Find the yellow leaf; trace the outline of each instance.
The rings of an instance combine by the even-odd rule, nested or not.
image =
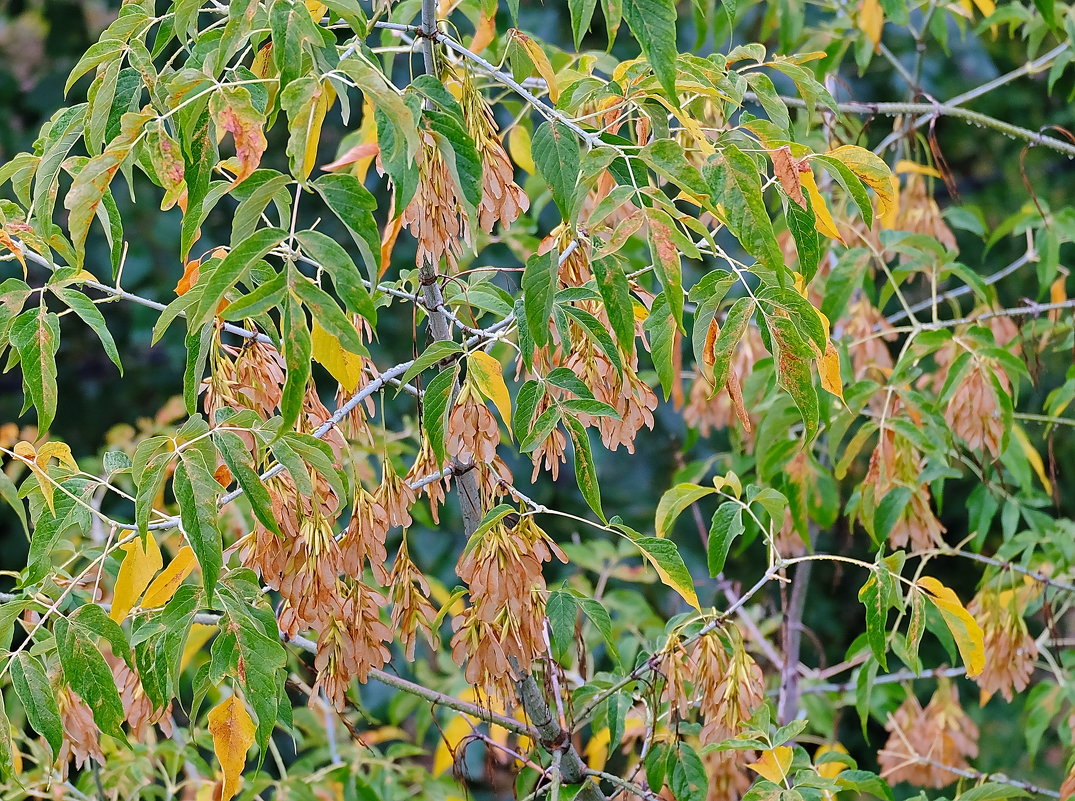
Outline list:
[[[180,671],[185,670],[192,660],[201,650],[208,641],[217,631],[217,627],[211,624],[193,623],[190,628],[180,661]]]
[[[788,746],[777,746],[776,748],[762,752],[761,756],[757,761],[746,766],[774,784],[780,784],[784,783],[791,765],[794,751]]]
[[[433,776],[439,776],[449,770],[456,762],[456,750],[465,737],[473,731],[470,720],[462,715],[457,715],[448,721],[448,725],[441,730],[441,741],[436,745],[436,749],[433,755]]]
[[[551,63],[541,47],[528,36],[514,29],[513,34],[524,48],[539,74],[545,81],[548,87],[549,97],[552,102],[557,103],[559,96],[559,89]]]
[[[145,592],[141,604],[142,608],[147,609],[157,608],[166,604],[174,595],[184,580],[193,570],[197,563],[193,550],[188,546],[183,546],[164,570],[154,579]]]
[[[606,726],[596,731],[587,744],[585,750],[585,754],[588,766],[590,770],[598,771],[603,770],[606,762],[610,740],[610,729]]]
[[[896,164],[894,172],[901,174],[912,173],[939,179],[943,177],[939,171],[931,167],[907,160],[899,160]]]
[[[1046,493],[1051,496],[1053,491],[1051,482],[1048,477],[1041,457],[1028,438],[1023,428],[1015,423],[1012,430],[1014,437],[1027,459],[1030,465],[1041,482]]]
[[[536,167],[532,155],[531,137],[528,129],[521,125],[514,125],[508,135],[508,148],[513,161],[518,167],[531,174],[535,173]]]
[[[502,366],[497,359],[483,351],[474,351],[469,355],[467,365],[468,375],[483,395],[494,403],[506,425],[510,426],[511,416],[511,399],[502,374]]]
[[[954,592],[935,578],[927,576],[918,579],[917,585],[927,592],[927,596],[934,604],[940,613],[955,642],[966,667],[968,676],[972,678],[980,674],[985,666],[984,636],[981,627],[965,608]]]
[[[830,152],[830,156],[838,159],[864,182],[874,190],[878,197],[880,207],[879,213],[883,218],[895,201],[890,180],[891,173],[883,159],[866,149],[855,145],[844,145]]]
[[[145,537],[144,547],[140,536],[120,548],[126,553],[117,577],[110,615],[111,619],[117,622],[124,620],[128,613],[134,606],[154,576],[163,566],[162,556],[156,541],[151,533]]]
[[[319,2],[316,0],[305,0],[305,5],[309,12],[314,22],[319,23],[327,10],[327,6],[323,3]]]
[[[810,199],[810,204],[815,216],[815,228],[820,234],[843,243],[832,216],[817,186],[811,169],[800,173],[800,184],[807,193]]]
[[[50,459],[55,459],[64,465],[76,471],[78,470],[78,465],[74,459],[70,448],[67,444],[56,441],[50,441],[43,444],[37,452],[35,461],[42,468],[46,467]]]
[[[71,455],[69,446],[58,442],[46,442],[39,452],[30,442],[20,441],[13,446],[12,450],[14,454],[25,461],[38,482],[39,488],[50,512],[55,513],[54,498],[54,484],[47,474],[47,466],[50,459],[55,458],[77,471],[77,465]]]
[[[894,173],[890,178],[891,191],[893,200],[885,214],[879,215],[879,222],[881,227],[889,229],[895,228],[899,211],[899,179]]]
[[[827,392],[844,400],[840,370],[840,355],[830,340],[826,345],[826,350],[817,363],[822,386]]]
[[[874,46],[874,50],[877,50],[880,42],[884,21],[884,15],[883,10],[878,0],[862,0],[859,8],[858,21],[858,26]]]
[[[12,449],[16,455],[26,460],[36,463],[37,452],[34,446],[30,443],[26,441],[20,441],[15,444]]]
[[[818,764],[816,769],[819,776],[830,779],[836,778],[837,775],[848,767],[844,762],[836,761],[829,761],[819,765]],[[828,753],[837,753],[847,755],[849,751],[841,744],[837,742],[830,744],[823,744],[819,746],[815,753],[814,762],[817,764],[818,759]]]
[[[327,370],[346,392],[351,393],[355,391],[361,378],[363,361],[361,357],[346,350],[335,336],[325,330],[315,319],[312,330],[312,357]]]
[[[452,768],[456,752],[463,740],[472,733],[474,727],[479,721],[466,715],[456,714],[442,730],[441,741],[438,745],[434,755],[432,774],[438,776]],[[471,687],[460,694],[460,700],[479,703],[495,714],[504,714],[504,706],[496,699],[480,696],[476,688]],[[494,724],[490,731],[491,738],[502,743],[506,742],[507,732]],[[528,738],[521,738],[517,747],[524,754],[529,748]],[[521,720],[522,710],[516,710],[515,718]]]
[[[255,726],[244,704],[236,695],[232,695],[208,713],[208,726],[213,738],[214,751],[223,773],[223,782],[219,801],[230,801],[238,792],[241,782],[241,775],[245,764],[247,752],[254,742]]]

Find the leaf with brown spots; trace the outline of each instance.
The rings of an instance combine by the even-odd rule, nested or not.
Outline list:
[[[217,128],[217,141],[221,141],[226,133],[230,133],[233,139],[238,167],[231,185],[236,186],[256,170],[267,147],[264,131],[264,117],[253,105],[250,93],[245,87],[229,86],[214,93],[210,101],[209,108]]]

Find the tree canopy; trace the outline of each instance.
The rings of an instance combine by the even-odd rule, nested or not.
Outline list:
[[[1055,0],[844,0],[748,2],[436,0],[127,0],[69,70],[64,106],[47,118],[31,147],[0,162],[0,354],[23,391],[21,414],[0,428],[0,498],[27,550],[0,592],[0,767],[4,798],[315,799],[469,798],[814,801],[921,796],[972,801],[1075,796],[1074,502],[1067,496],[1075,374],[1069,268],[1075,211],[1068,198],[1074,13]],[[103,395],[92,404],[76,397],[87,334],[110,364]],[[90,447],[76,433],[100,416],[127,421]],[[154,346],[182,353],[181,371],[141,366]],[[1010,70],[963,63],[1002,50]],[[146,259],[147,240],[164,240],[167,256]]]

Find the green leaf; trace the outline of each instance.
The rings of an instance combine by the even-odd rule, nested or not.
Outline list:
[[[423,353],[418,356],[400,379],[401,386],[407,384],[423,371],[434,365],[450,359],[464,351],[463,347],[458,343],[450,340],[432,342]]]
[[[609,258],[594,259],[591,264],[602,300],[613,331],[620,346],[628,357],[633,356],[635,349],[635,325],[634,306],[631,296],[630,287],[622,262]]]
[[[51,749],[54,757],[58,755],[63,742],[63,729],[56,699],[50,682],[39,660],[23,650],[11,657],[9,668],[13,688],[26,713],[27,720],[32,728],[45,738]]]
[[[357,267],[341,245],[326,235],[316,231],[303,231],[295,235],[304,252],[327,272],[331,278],[337,292],[349,311],[366,319],[372,327],[376,327],[377,313],[369,293],[362,281]]]
[[[360,356],[367,356],[368,352],[354,324],[340,308],[334,299],[312,281],[304,276],[292,264],[289,268],[289,281],[292,292],[298,297],[309,310],[312,318],[343,345],[346,349]]]
[[[196,413],[198,396],[203,372],[213,340],[213,324],[205,323],[198,329],[192,331],[185,337],[184,342],[187,353],[186,365],[183,376],[184,386],[184,400],[187,413],[192,415]]]
[[[832,156],[813,156],[812,161],[817,161],[823,165],[832,176],[851,197],[858,208],[862,217],[868,228],[873,225],[873,207],[862,180],[840,160]]]
[[[671,786],[676,801],[705,801],[708,793],[708,777],[704,766],[697,752],[687,743],[680,741],[677,745],[677,756],[672,767]]]
[[[247,239],[236,245],[209,275],[205,281],[202,296],[196,312],[188,318],[188,326],[191,331],[212,320],[220,303],[228,292],[240,281],[255,262],[261,260],[271,250],[280,244],[287,235],[287,231],[277,228],[265,228],[257,231]]]
[[[222,488],[208,468],[196,454],[188,456],[185,450],[181,461],[176,465],[173,481],[173,488],[179,508],[184,532],[201,568],[204,589],[208,603],[212,603],[218,578],[223,564],[222,537],[216,521],[217,511],[217,500]]]
[[[731,545],[745,530],[743,519],[743,507],[738,502],[728,501],[720,506],[712,517],[707,548],[707,559],[710,575],[715,578],[723,572]]]
[[[66,683],[91,707],[95,722],[102,732],[121,740],[125,740],[121,727],[124,720],[123,705],[110,668],[91,637],[87,635],[86,629],[61,617],[55,622],[55,634],[60,661]]]
[[[879,576],[882,570],[871,570],[868,580],[860,590],[858,596],[866,610],[866,632],[867,640],[876,659],[883,669],[887,669],[887,615],[888,607],[886,591]]]
[[[566,417],[564,421],[573,444],[575,463],[575,474],[577,483],[582,494],[590,507],[602,521],[606,522],[601,503],[601,495],[588,435],[582,424],[572,417]]]
[[[755,309],[755,301],[750,297],[743,297],[736,300],[728,311],[724,322],[714,342],[713,350],[712,381],[715,393],[723,389],[728,380],[731,360],[738,344],[744,334]]]
[[[94,489],[88,480],[76,478],[63,482],[61,491],[54,492],[54,513],[50,511],[41,498],[41,511],[34,527],[21,586],[30,586],[39,582],[49,573],[52,567],[51,558],[52,550],[60,539],[72,529],[89,529],[92,515],[87,507]]]
[[[42,306],[36,309],[28,309],[15,318],[10,327],[10,339],[19,356],[26,399],[24,411],[32,404],[37,412],[39,431],[48,431],[55,416],[58,397],[55,356],[59,345],[59,321],[57,315],[48,311]]]
[[[731,144],[725,144],[717,160],[710,163],[704,171],[714,202],[723,204],[729,229],[742,245],[759,263],[769,278],[782,282],[787,270],[762,193],[761,170],[754,160]]]
[[[546,121],[540,125],[534,133],[531,146],[534,162],[549,188],[564,220],[570,221],[574,213],[576,190],[581,164],[579,145],[574,133],[560,122]]]
[[[548,620],[550,629],[550,641],[554,657],[558,662],[563,662],[575,639],[575,625],[578,612],[578,606],[573,596],[563,591],[554,591],[549,594],[546,604],[546,616]]]
[[[674,542],[670,540],[654,537],[642,537],[634,540],[649,563],[654,567],[663,583],[676,591],[696,610],[700,609],[696,592],[689,572]]]
[[[133,658],[127,636],[121,626],[110,618],[100,606],[89,602],[78,608],[68,619],[71,625],[80,629],[83,636],[92,641],[102,639],[108,642],[114,655],[122,660],[130,667],[134,667]]]
[[[252,511],[263,526],[277,535],[283,536],[273,513],[271,498],[254,466],[251,455],[239,435],[234,432],[217,429],[213,435],[221,456],[251,504]]]
[[[90,299],[80,292],[64,287],[50,287],[51,291],[59,298],[81,319],[96,333],[101,342],[106,354],[117,367],[122,376],[123,370],[120,356],[115,342],[107,327],[104,317],[96,305]]]
[[[481,202],[483,175],[482,159],[477,151],[474,141],[455,114],[428,109],[422,113],[445,156],[445,160],[466,202],[475,207]]]
[[[381,270],[381,244],[380,233],[372,213],[377,205],[372,195],[353,175],[346,173],[332,173],[321,177],[311,183],[335,215],[344,223],[359,249],[367,268],[368,277],[375,282]]]
[[[423,396],[423,408],[422,425],[439,465],[446,461],[445,434],[449,402],[456,380],[459,366],[455,365],[437,375],[428,385]]]
[[[545,393],[545,385],[537,380],[531,379],[525,382],[520,389],[515,400],[515,404],[512,417],[511,428],[517,440],[521,443],[530,430],[534,415],[539,403],[543,400]]]
[[[598,630],[604,640],[610,654],[616,663],[621,662],[616,639],[613,633],[611,619],[605,607],[597,600],[586,597],[580,597],[576,599],[583,612],[590,621]]]
[[[549,325],[559,273],[557,261],[557,253],[554,249],[544,254],[533,254],[527,261],[522,278],[523,302],[526,325],[535,344],[541,348],[549,342]]]
[[[683,146],[677,141],[669,139],[659,139],[643,147],[639,154],[643,161],[662,177],[698,199],[704,204],[709,202],[710,187],[703,179],[697,168],[687,160]]]
[[[676,323],[669,309],[665,294],[661,292],[654,300],[644,326],[650,342],[650,354],[666,400],[670,395],[676,379],[673,352],[677,331]]]
[[[301,305],[295,298],[289,295],[282,314],[283,320],[283,343],[285,362],[287,369],[280,405],[282,428],[290,428],[299,417],[307,387],[312,371],[312,340],[306,317]]]
[[[652,66],[655,74],[669,99],[676,103],[676,60],[677,52],[676,29],[677,15],[674,0],[623,0],[623,15],[631,31],[640,44],[643,54]]]
[[[624,369],[620,354],[605,325],[587,311],[581,308],[570,305],[560,306],[567,315],[580,324],[587,334],[601,349],[619,373]]]
[[[592,18],[597,5],[597,0],[568,0],[568,4],[572,28],[574,45],[576,50],[580,49],[582,41],[591,24]]]
[[[655,532],[658,537],[666,537],[681,513],[698,500],[716,492],[715,488],[689,483],[682,483],[675,486],[663,494],[657,506],[655,521]]]
[[[1011,798],[1027,797],[1029,793],[1021,788],[998,782],[986,782],[963,792],[956,796],[956,801],[1000,801]]]

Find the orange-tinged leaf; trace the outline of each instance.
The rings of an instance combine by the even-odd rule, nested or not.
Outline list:
[[[353,146],[346,151],[335,161],[322,165],[321,170],[328,172],[338,171],[362,161],[372,160],[379,152],[379,145],[375,142],[363,142]]]
[[[858,26],[874,46],[875,53],[879,47],[884,21],[884,13],[879,0],[862,0],[859,8],[858,21]]]
[[[467,364],[468,376],[473,379],[475,385],[485,397],[492,401],[497,408],[505,424],[510,425],[511,417],[511,399],[502,374],[502,366],[499,361],[489,354],[482,351],[474,351],[469,355]]]
[[[553,103],[557,103],[559,96],[559,89],[556,79],[555,73],[547,56],[540,46],[528,36],[513,28],[509,35],[513,35],[525,49],[539,75],[544,79],[547,85],[550,99]]]
[[[208,726],[213,738],[214,751],[223,773],[223,782],[219,801],[229,801],[238,793],[241,783],[241,775],[245,764],[247,752],[254,742],[255,726],[244,704],[235,694],[210,711],[208,718]]]
[[[183,546],[167,566],[150,584],[146,590],[140,605],[145,609],[157,608],[166,604],[174,595],[185,579],[197,565],[195,554],[189,546]]]
[[[321,364],[346,392],[351,393],[356,390],[361,379],[363,363],[362,357],[352,353],[344,348],[336,337],[323,328],[315,318],[311,334],[312,344],[312,358]]]
[[[201,261],[198,259],[194,259],[186,263],[183,274],[177,283],[174,291],[179,297],[185,294],[198,282]]]
[[[381,249],[381,266],[378,277],[379,281],[383,277],[389,266],[392,262],[392,254],[399,235],[402,229],[403,219],[402,215],[394,218],[387,223],[382,234]]]
[[[891,173],[885,161],[866,148],[854,145],[844,145],[832,151],[829,155],[839,160],[876,192],[879,202],[879,214],[883,217],[895,203],[895,198],[892,190]]]
[[[816,184],[812,170],[807,169],[800,172],[800,180],[801,186],[806,192],[810,199],[811,207],[815,216],[815,229],[822,235],[843,243],[843,240],[838,231],[834,220]]]
[[[123,621],[134,606],[150,582],[163,565],[162,557],[158,544],[150,532],[142,543],[142,537],[138,537],[121,547],[125,554],[117,577],[110,615],[111,619],[117,622]]]
[[[774,150],[770,154],[774,167],[775,175],[787,195],[802,208],[806,208],[807,203],[803,194],[798,166],[791,154],[790,146],[785,145]]]
[[[470,50],[476,53],[480,53],[492,42],[496,35],[496,6],[492,6],[492,13],[486,13],[483,11],[476,27],[475,33],[470,45]]]
[[[514,125],[508,133],[508,149],[515,164],[520,168],[530,174],[535,174],[536,168],[532,154],[531,136],[527,128],[521,125]]]
[[[22,267],[24,277],[26,274],[26,262],[21,248],[10,235],[6,230],[0,229],[0,244],[14,255]]]
[[[967,670],[967,675],[972,678],[980,674],[985,666],[984,636],[981,627],[965,608],[955,593],[934,577],[926,576],[918,579],[917,585],[926,591],[928,599],[936,606],[953,637]]]
[[[826,350],[817,363],[822,386],[827,392],[844,400],[840,370],[840,355],[830,340],[826,345]]]
[[[790,746],[778,746],[762,752],[760,758],[756,761],[745,766],[754,771],[764,778],[775,784],[784,784],[792,762],[793,750]]]
[[[220,464],[215,470],[213,475],[215,479],[222,487],[226,488],[233,482],[233,477],[230,470],[226,464]]]

